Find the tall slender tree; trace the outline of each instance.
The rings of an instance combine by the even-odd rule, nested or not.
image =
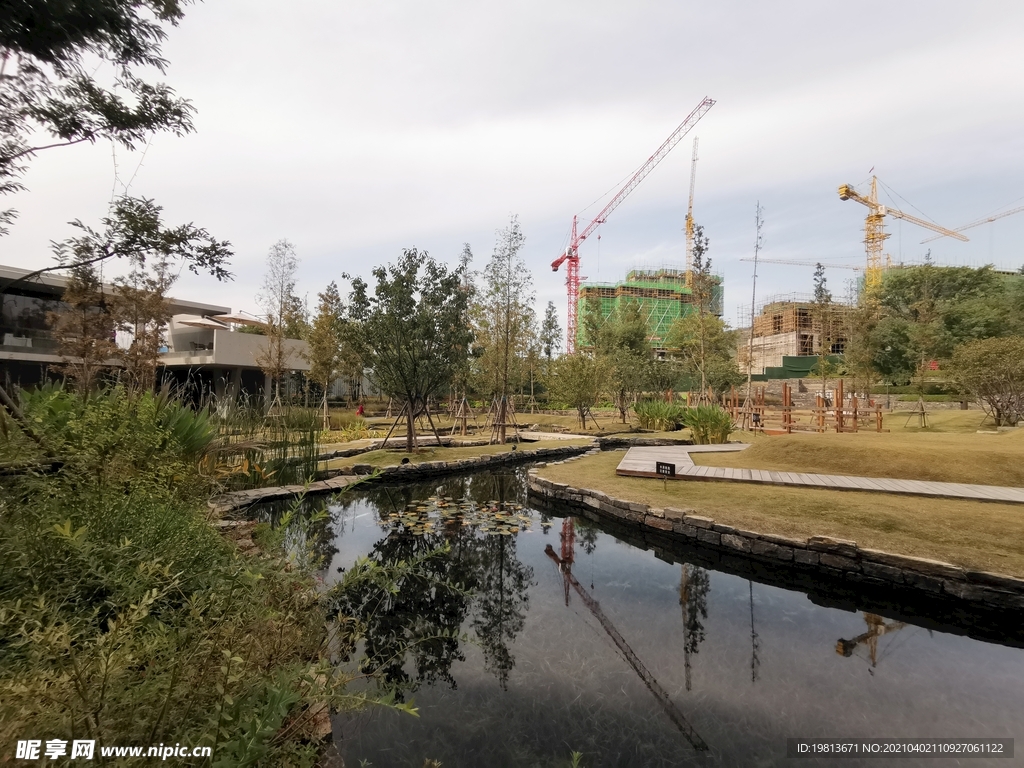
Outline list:
[[[104,295],[102,282],[94,264],[77,265],[70,271],[62,299],[65,310],[51,313],[49,319],[62,361],[58,368],[73,384],[78,391],[86,393],[94,389],[105,366],[109,365],[117,352],[114,336],[115,323],[109,309],[110,295]]]
[[[828,379],[835,374],[836,370],[830,359],[834,337],[834,324],[833,297],[827,285],[824,265],[817,263],[813,278],[813,318],[818,334],[818,360],[815,366],[815,370],[821,380],[821,395],[824,399],[827,388]],[[841,407],[842,403],[836,406]]]
[[[689,274],[693,309],[673,323],[665,344],[681,358],[683,372],[700,388],[696,401],[705,402],[709,399],[708,390],[720,391],[741,382],[743,378],[738,371],[735,358],[735,336],[718,315],[720,311],[718,294],[719,279],[711,271],[711,259],[708,255],[709,243],[702,226],[695,224],[693,256]]]
[[[479,297],[477,339],[483,349],[480,364],[484,374],[484,383],[493,398],[496,442],[503,444],[506,440],[506,427],[511,416],[513,386],[518,369],[527,351],[531,338],[534,319],[532,306],[534,298],[531,275],[520,255],[524,240],[517,216],[513,215],[505,229],[498,231],[493,255],[483,271],[484,288]]]
[[[309,378],[322,388],[323,429],[327,431],[330,427],[328,400],[331,383],[343,373],[345,361],[345,326],[344,309],[337,285],[333,280],[322,293],[318,294],[319,301],[317,311],[311,323],[306,338],[308,349],[303,355],[310,365]]]
[[[562,332],[556,307],[553,301],[548,301],[541,327],[539,339],[544,356],[549,360],[560,352],[562,345]]]
[[[160,349],[164,343],[166,325],[172,317],[166,294],[176,278],[165,255],[147,260],[139,256],[132,259],[132,268],[128,275],[115,280],[111,306],[116,329],[127,337],[118,349],[118,357],[128,388],[135,392],[151,391],[155,385]]]
[[[295,295],[296,278],[298,267],[298,258],[293,245],[285,238],[272,245],[268,253],[264,278],[257,300],[263,312],[266,325],[264,347],[256,354],[256,362],[271,382],[272,392],[265,392],[268,410],[275,403],[280,404],[281,383],[292,367],[292,354],[286,342],[290,328],[296,325],[295,315],[301,303]]]

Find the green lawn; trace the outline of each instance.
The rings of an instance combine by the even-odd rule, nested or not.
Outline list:
[[[751,448],[735,453],[692,454],[695,464],[785,471],[1024,487],[1024,430],[1010,433],[986,434],[907,430],[888,433],[865,432],[852,434],[816,433],[757,437]]]
[[[392,466],[401,464],[403,458],[408,458],[410,463],[420,463],[436,461],[454,461],[486,455],[510,452],[515,444],[454,447],[425,446],[411,453],[404,452],[404,438],[394,443],[395,449],[376,450],[350,457],[335,459],[326,463],[326,469],[336,469],[350,467],[357,464],[367,464],[378,467]],[[589,445],[591,441],[583,438],[570,440],[552,440],[518,444],[515,450],[520,451]]]
[[[724,524],[746,530],[803,538],[816,534],[855,541],[863,547],[946,561],[972,568],[1024,577],[1024,506],[900,496],[872,493],[790,488],[726,482],[677,481],[615,476],[614,471],[624,454],[618,451],[582,458],[563,465],[545,467],[539,471],[543,477],[575,487],[598,489],[614,497],[656,506],[693,509]],[[1015,433],[1005,438],[1024,447],[1024,442]],[[858,435],[837,435],[839,439],[854,438]],[[990,438],[1002,441],[1002,436]]]

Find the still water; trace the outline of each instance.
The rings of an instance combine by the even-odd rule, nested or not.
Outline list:
[[[859,765],[861,760],[788,760],[786,738],[1024,737],[1024,651],[859,611],[820,607],[805,594],[686,563],[668,563],[587,521],[529,508],[524,469],[503,474],[477,474],[416,485],[380,487],[317,503],[331,513],[319,545],[331,564],[324,577],[329,583],[362,555],[382,563],[411,560],[447,543],[448,553],[425,561],[432,578],[405,579],[398,594],[385,601],[357,595],[346,608],[367,622],[368,639],[348,663],[354,670],[358,655],[419,708],[419,718],[383,709],[335,719],[335,740],[348,765],[421,767],[428,758],[446,767],[569,766],[572,751],[583,753],[582,766],[688,766]],[[1023,765],[1018,759],[873,759],[866,765]]]

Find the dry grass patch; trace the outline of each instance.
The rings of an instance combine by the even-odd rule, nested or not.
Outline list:
[[[818,535],[854,540],[862,547],[950,562],[967,567],[1024,577],[1024,506],[890,495],[875,493],[790,488],[727,482],[674,481],[618,476],[613,474],[624,453],[619,451],[584,457],[568,464],[546,467],[538,471],[545,478],[575,487],[598,489],[614,497],[660,507],[688,508],[735,528],[801,538]]]
[[[1016,433],[986,434],[960,434],[923,432],[907,433],[808,434],[759,437],[749,449],[735,453],[692,454],[694,462],[701,465],[900,479],[982,484],[1019,487],[1024,486],[1024,439],[1016,438]]]
[[[396,449],[377,450],[349,457],[330,460],[326,465],[329,470],[350,467],[360,463],[379,467],[394,466],[402,463],[402,458],[408,458],[410,463],[415,464],[436,461],[455,461],[487,455],[511,452],[514,444],[458,447],[448,447],[426,446],[409,453],[397,448],[396,440]],[[591,445],[591,440],[582,438],[571,440],[555,440],[521,443],[516,447],[516,451],[527,451],[545,448],[560,448]]]

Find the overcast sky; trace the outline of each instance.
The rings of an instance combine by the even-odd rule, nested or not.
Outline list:
[[[564,248],[573,214],[587,224],[618,185],[656,149],[706,94],[718,103],[693,130],[581,249],[582,274],[596,281],[616,281],[633,267],[682,265],[692,136],[700,137],[694,213],[710,238],[713,264],[725,277],[725,307],[731,321],[750,299],[754,225],[755,202],[764,206],[764,258],[863,264],[863,206],[838,200],[837,185],[850,182],[865,190],[871,168],[895,194],[884,202],[952,228],[1024,202],[1024,2],[927,2],[877,4],[802,2],[467,2],[353,2],[334,0],[210,0],[192,7],[166,43],[167,81],[197,107],[196,134],[185,138],[157,135],[145,154],[116,151],[106,144],[50,150],[34,160],[25,181],[30,190],[2,202],[21,211],[10,236],[0,239],[0,262],[33,268],[50,263],[49,241],[71,236],[70,219],[97,222],[115,191],[153,197],[171,225],[192,221],[235,245],[234,281],[225,285],[184,274],[174,294],[253,311],[267,249],[280,238],[292,240],[301,259],[300,290],[315,305],[316,293],[343,272],[362,274],[413,245],[453,264],[467,241],[481,269],[510,214],[519,214],[540,309],[553,299],[565,318],[564,272],[552,273],[548,265]],[[944,239],[920,246],[929,231],[891,220],[888,250],[896,260],[920,260],[929,246],[937,263],[1024,265],[1023,213],[969,231],[970,243]],[[758,296],[811,289],[812,268],[763,264],[758,279]],[[855,271],[829,270],[832,292],[842,294]]]

